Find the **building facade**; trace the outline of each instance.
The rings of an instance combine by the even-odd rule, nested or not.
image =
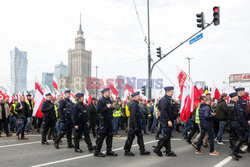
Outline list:
[[[119,75],[117,77],[117,82],[116,86],[118,93],[119,91],[118,97],[123,98],[124,96],[125,81],[125,76]]]
[[[91,58],[92,54],[91,51],[86,50],[85,47],[85,38],[84,40],[81,24],[80,25],[79,29],[77,32],[77,36],[75,39],[75,48],[68,51],[68,77],[61,77],[59,80],[60,85],[65,87],[60,87],[60,89],[64,89],[67,88],[73,91],[74,92],[84,92],[86,87],[87,82],[86,79],[87,77],[91,77]]]
[[[62,61],[61,63],[55,66],[54,76],[56,77],[59,82],[60,77],[67,77],[68,75],[68,69],[67,65],[64,65]]]
[[[10,56],[11,60],[10,59],[11,65],[11,77],[12,93],[23,92],[27,90],[27,71],[28,65],[27,52],[25,51],[21,51],[16,47],[10,52]]]
[[[42,72],[42,86],[45,87],[46,87],[46,84],[52,92],[54,91],[53,82],[53,73],[48,73],[44,72],[43,74]]]

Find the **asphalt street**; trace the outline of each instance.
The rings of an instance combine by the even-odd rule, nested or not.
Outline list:
[[[93,154],[88,152],[85,142],[81,140],[80,146],[84,153],[75,153],[73,149],[68,149],[66,139],[64,138],[59,150],[55,149],[52,141],[49,141],[50,145],[41,145],[40,140],[40,135],[38,134],[26,135],[30,139],[26,141],[17,141],[14,136],[9,138],[5,137],[0,137],[0,167],[28,167],[32,166],[36,167],[45,166],[64,167],[69,166],[73,167],[84,166],[109,167],[115,166],[124,167],[137,167],[141,166],[148,167],[154,166],[161,167],[197,167],[195,166],[204,167],[222,167],[220,166],[229,167],[248,167],[250,163],[250,154],[245,154],[241,160],[237,162],[231,159],[228,155],[229,147],[229,143],[225,134],[226,145],[219,145],[215,144],[215,148],[221,155],[215,157],[208,154],[208,149],[204,150],[205,154],[203,155],[195,155],[193,146],[186,143],[186,141],[182,138],[181,134],[173,133],[172,146],[172,150],[177,153],[177,157],[157,157],[152,151],[153,150],[152,146],[156,145],[157,141],[154,139],[155,135],[154,134],[144,135],[144,141],[147,150],[152,152],[150,156],[140,156],[140,151],[139,153],[136,137],[133,144],[132,151],[137,155],[134,157],[125,157],[123,147],[127,136],[123,133],[121,138],[114,138],[113,143],[113,150],[118,153],[118,157],[112,157],[98,158],[93,156]],[[105,143],[104,141],[103,151],[105,151]],[[93,144],[95,140],[92,137]]]

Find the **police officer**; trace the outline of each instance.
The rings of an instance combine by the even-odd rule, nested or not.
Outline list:
[[[172,151],[171,150],[171,134],[174,120],[177,119],[176,113],[177,107],[177,106],[173,99],[172,99],[174,87],[170,86],[164,88],[166,93],[164,97],[160,100],[160,114],[161,112],[160,122],[162,126],[162,134],[163,138],[161,138],[158,142],[158,144],[153,151],[159,156],[163,156],[161,150],[164,146],[166,150],[166,156],[170,156],[174,157],[178,156]],[[179,120],[176,121],[179,122]]]
[[[83,104],[84,94],[82,93],[78,93],[75,95],[77,103],[74,105],[73,110],[73,120],[75,132],[74,141],[75,148],[75,152],[83,153],[79,146],[79,143],[82,136],[82,132],[84,135],[84,139],[88,147],[89,152],[94,150],[94,148],[90,139],[88,127],[87,122],[87,109],[85,105]]]
[[[56,149],[59,149],[59,143],[60,141],[66,133],[68,148],[73,148],[74,146],[72,143],[72,131],[73,125],[72,118],[73,104],[71,100],[70,99],[70,90],[67,90],[63,93],[65,93],[65,98],[60,101],[59,106],[58,113],[60,124],[60,131],[59,135],[56,139],[54,143]]]
[[[50,127],[51,131],[51,135],[52,134],[54,140],[55,140],[57,136],[56,129],[56,118],[54,105],[51,101],[51,93],[49,93],[44,96],[46,96],[46,100],[43,102],[41,110],[43,114],[43,118],[42,127],[43,131],[42,132],[42,138],[41,142],[44,146],[44,144],[49,145],[49,144],[46,139],[46,136]]]
[[[246,120],[248,119],[247,114],[247,101],[242,98],[246,95],[245,90],[245,88],[241,87],[237,88],[234,90],[237,92],[239,99],[239,101],[238,102],[241,108],[242,113],[245,120]],[[246,152],[241,150],[240,149],[240,153],[243,154]],[[247,125],[247,121],[245,121],[246,127]],[[246,141],[244,142],[249,142],[245,139]]]
[[[245,117],[244,119],[244,114],[241,109],[240,103],[238,102],[239,100],[238,94],[236,92],[229,94],[230,98],[230,102],[228,105],[228,112],[230,131],[230,146],[231,150],[230,154],[234,160],[240,160],[238,159],[243,157],[238,154],[242,152],[241,151],[240,149],[243,144],[245,140],[245,134],[247,130],[246,121]]]
[[[100,120],[99,135],[96,141],[97,146],[95,151],[94,156],[101,157],[105,157],[105,156],[101,151],[104,139],[106,138],[106,145],[107,143],[106,152],[106,156],[117,156],[117,154],[116,153],[112,151],[113,129],[113,123],[112,121],[113,117],[113,113],[114,107],[110,98],[110,89],[108,88],[106,88],[101,91],[103,96],[99,99],[98,103],[96,108],[99,115]]]
[[[142,124],[142,115],[140,111],[139,102],[139,97],[140,99],[139,92],[136,92],[131,95],[133,99],[133,100],[129,108],[130,112],[130,119],[129,126],[128,137],[125,144],[124,148],[125,152],[124,155],[127,156],[135,156],[135,154],[130,151],[131,149],[132,144],[136,134],[137,137],[137,141],[139,146],[140,154],[143,155],[148,155],[151,153],[147,151],[146,152],[143,138],[141,122]]]

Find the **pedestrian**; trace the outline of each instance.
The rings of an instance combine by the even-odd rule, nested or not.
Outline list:
[[[113,121],[114,133],[114,137],[119,137],[117,138],[122,137],[118,134],[118,130],[120,125],[122,114],[122,102],[120,98],[118,98],[114,104],[115,109],[113,111]]]
[[[201,104],[200,108],[199,109],[199,116],[200,120],[201,134],[197,144],[197,148],[195,152],[197,154],[203,154],[202,150],[201,152],[201,147],[203,140],[205,137],[206,133],[207,133],[209,138],[210,148],[209,154],[212,155],[217,156],[220,154],[214,150],[214,134],[213,123],[213,119],[216,114],[217,113],[212,112],[211,107],[212,99],[209,97],[207,97],[204,104]]]
[[[82,138],[82,134],[84,134],[84,139],[88,147],[88,149],[90,152],[94,150],[94,148],[92,145],[92,143],[89,134],[89,129],[87,120],[88,120],[87,112],[87,108],[86,107],[83,103],[84,98],[84,94],[82,93],[77,93],[75,96],[77,101],[73,108],[73,120],[75,133],[74,134],[74,146],[75,152],[81,153],[83,152],[80,148],[80,139]]]
[[[4,100],[2,96],[0,99],[0,127],[2,126],[7,137],[9,137],[13,135],[9,133],[9,127],[8,129],[9,119],[9,112],[10,114],[9,106]],[[1,130],[0,132],[0,137],[1,135]]]
[[[32,97],[31,94],[28,94],[27,97],[26,102],[29,106],[29,110],[28,114],[27,121],[25,128],[25,132],[26,134],[30,134],[31,133],[30,130],[31,120],[32,122],[31,117],[32,119],[32,113],[34,108],[33,101],[31,98]]]
[[[124,148],[125,152],[124,155],[127,156],[135,156],[135,154],[131,152],[131,147],[136,134],[137,137],[137,141],[139,146],[140,154],[141,155],[149,155],[150,153],[150,152],[145,150],[145,145],[144,145],[141,122],[142,122],[142,115],[140,111],[139,103],[140,95],[139,97],[139,92],[135,92],[130,96],[134,99],[133,100],[129,108],[130,112],[130,123],[129,127],[128,135]]]
[[[249,153],[250,153],[250,96],[248,93],[247,95],[248,99],[247,104],[247,113],[248,127],[248,147],[246,151]]]
[[[94,156],[99,157],[105,157],[105,156],[101,151],[104,139],[106,138],[106,145],[107,143],[106,152],[106,156],[117,156],[117,154],[116,153],[112,151],[113,129],[113,121],[112,123],[113,115],[114,105],[111,104],[113,103],[110,98],[111,91],[110,93],[110,88],[105,88],[100,92],[102,93],[102,97],[99,100],[96,108],[99,115],[100,123],[99,131],[99,135],[96,141],[97,146],[95,151]]]
[[[148,113],[149,113],[148,109],[146,105],[146,100],[144,99],[142,99],[142,101],[140,105],[139,105],[142,117],[142,129],[144,133],[144,134],[148,135],[147,130],[146,126],[147,128]]]
[[[64,136],[66,134],[68,146],[66,147],[71,148],[75,147],[74,146],[72,143],[72,133],[73,123],[72,119],[73,105],[72,101],[70,99],[70,90],[65,90],[64,95],[65,93],[65,98],[61,100],[59,106],[58,113],[60,124],[60,133],[55,140],[54,145],[56,149],[59,149],[59,143]]]
[[[172,151],[171,146],[171,136],[173,127],[173,123],[177,118],[175,113],[177,106],[173,99],[172,99],[174,87],[170,86],[164,88],[165,90],[165,94],[161,100],[160,101],[160,107],[161,113],[160,122],[162,126],[162,134],[163,138],[161,138],[158,142],[157,146],[155,147],[154,152],[159,156],[163,156],[161,150],[164,146],[166,150],[166,156],[176,157],[177,155]],[[179,122],[179,120],[176,121]]]
[[[24,136],[25,127],[27,122],[27,118],[29,115],[29,106],[25,101],[25,97],[23,94],[20,99],[20,103],[17,104],[15,109],[16,109],[18,121],[19,123],[19,127],[16,134],[16,137],[19,141],[20,139],[23,140],[27,140],[29,139]],[[21,139],[19,136],[21,133]]]
[[[217,144],[225,145],[223,141],[222,140],[222,136],[227,123],[227,108],[228,110],[227,105],[226,99],[227,101],[227,94],[222,92],[221,97],[218,101],[216,109],[216,118],[219,122],[219,131],[215,140],[217,141]]]
[[[56,127],[56,114],[54,105],[51,100],[51,93],[48,93],[44,96],[46,96],[46,100],[44,101],[42,105],[41,110],[43,114],[43,118],[42,127],[43,131],[42,132],[42,137],[41,141],[42,145],[49,145],[49,144],[46,139],[47,134],[50,128],[50,132],[53,137],[54,141],[55,140],[57,136]]]
[[[15,133],[17,130],[17,117],[16,106],[18,102],[18,101],[19,100],[15,99],[14,98],[13,103],[11,106],[10,111],[10,120],[9,118],[10,124],[10,129],[11,133]]]
[[[90,124],[90,129],[92,132],[93,137],[96,138],[97,136],[96,128],[98,124],[98,115],[96,109],[97,99],[93,98],[91,103],[89,105],[87,111],[88,109],[88,120]]]

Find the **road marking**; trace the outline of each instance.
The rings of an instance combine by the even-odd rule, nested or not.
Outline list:
[[[70,161],[84,158],[93,156],[93,152],[92,154],[88,154],[83,156],[79,156],[71,158],[64,159],[60,160],[47,163],[35,165],[30,167],[39,167],[46,166],[59,163]],[[146,144],[144,145],[152,143],[157,142],[157,140],[153,140],[151,141],[143,143]],[[124,149],[122,146],[121,148],[113,149],[113,151],[116,151]],[[133,145],[131,146],[134,147],[138,146],[138,144],[137,144]]]
[[[0,148],[4,148],[18,146],[27,145],[34,144],[41,143],[41,141],[34,141],[36,142],[31,142],[16,144],[6,145],[0,146]]]
[[[228,163],[231,159],[232,161],[232,157],[230,156],[226,158],[214,166],[215,167],[221,167]],[[243,146],[242,149],[244,152],[247,148],[247,146]]]

